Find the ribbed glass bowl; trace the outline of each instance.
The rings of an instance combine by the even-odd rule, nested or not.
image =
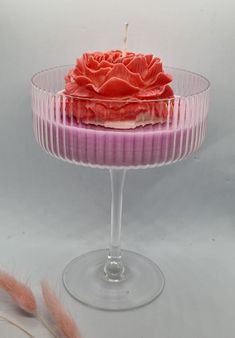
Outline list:
[[[64,87],[64,77],[72,66],[62,66],[43,71],[33,76],[32,81],[32,98],[34,133],[37,141],[47,152],[56,157],[64,160],[79,164],[110,168],[115,167],[136,168],[152,166],[159,166],[180,160],[200,147],[205,136],[208,107],[208,100],[209,82],[202,76],[188,71],[172,68],[166,68],[167,72],[173,75],[173,81],[172,85],[175,95],[175,99],[145,100],[111,100],[87,99],[62,95],[61,91]],[[108,120],[113,113],[117,114],[123,107],[128,113],[142,111],[142,115],[137,115],[138,120],[131,122],[139,125],[135,128],[121,129],[100,126],[99,124]],[[150,121],[154,121],[156,111],[162,115],[161,123],[146,125],[146,115]],[[74,108],[80,115],[80,121],[72,118]],[[121,121],[122,128],[127,122]],[[113,125],[111,121],[107,126]]]

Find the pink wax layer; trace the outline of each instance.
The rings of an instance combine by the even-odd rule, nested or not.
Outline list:
[[[90,125],[78,124],[65,121],[65,123],[52,121],[40,117],[35,114],[35,132],[38,142],[51,154],[65,160],[77,163],[90,165],[107,167],[111,166],[120,167],[144,167],[149,165],[154,166],[158,166],[181,159],[198,148],[201,144],[203,140],[205,132],[205,125],[204,121],[196,124],[190,127],[181,126],[181,127],[166,126],[159,124],[126,130],[104,128]]]

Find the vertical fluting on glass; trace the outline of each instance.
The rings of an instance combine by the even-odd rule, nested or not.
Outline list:
[[[205,101],[204,104],[204,110],[203,127],[203,133],[202,131],[203,135],[202,138],[204,141],[206,131],[207,123],[208,116],[209,102],[209,90],[207,90],[204,94]]]
[[[171,118],[170,111],[170,105],[171,101],[168,101],[167,104],[167,114],[166,125],[166,129],[167,133],[169,131],[170,123],[170,116]],[[168,157],[169,141],[169,138],[166,138],[165,147],[165,151],[163,163],[164,165],[167,161]]]
[[[43,96],[43,121],[44,121],[48,119],[49,109],[48,100],[49,102],[49,95],[47,95],[44,91]],[[45,148],[48,152],[49,151],[49,147],[48,132],[47,125],[43,122],[43,130],[45,137],[45,144],[44,142]]]
[[[172,150],[171,157],[169,162],[172,162],[174,160],[176,151],[176,133],[178,121],[178,98],[175,98],[173,104],[173,110],[172,125],[173,133]]]
[[[32,86],[31,91],[31,108],[33,112],[35,106],[36,106],[35,100],[36,100],[34,88]],[[36,125],[36,118],[35,114],[32,114],[33,130],[35,136],[35,138],[37,134]]]
[[[190,130],[190,139],[188,145],[188,153],[191,153],[194,146],[194,142],[195,128],[195,117],[194,104],[192,96],[187,98],[188,109],[188,113],[190,117],[190,122],[189,126]]]
[[[185,113],[186,103],[186,99],[182,98],[180,98],[179,113],[179,132],[180,136],[179,143],[179,150],[177,160],[180,160],[182,156],[183,146],[184,129],[185,121]]]
[[[55,99],[56,99],[54,95],[53,94],[49,94],[49,105],[50,109],[49,110],[48,122],[49,123],[45,124],[47,129],[48,129],[49,137],[49,143],[50,145],[49,150],[53,156],[57,156],[54,149],[53,133],[52,130],[52,121],[54,120],[54,116],[55,112],[54,111],[55,103]]]
[[[185,98],[183,97],[182,99],[181,97],[182,111],[180,111],[180,114],[182,114],[181,125],[181,133],[180,152],[180,158],[178,159],[182,159],[187,156],[187,155],[189,148],[189,143],[191,135],[190,116],[191,118],[190,110],[191,108],[190,101],[187,97]]]
[[[42,146],[44,150],[46,150],[45,147],[45,139],[43,129],[43,118],[44,113],[43,106],[43,91],[40,91],[39,96],[39,103],[40,115],[42,118],[39,119],[39,123],[40,137]],[[45,114],[47,113],[46,111]]]
[[[202,124],[203,120],[202,122],[203,106],[203,98],[202,94],[199,94],[198,97],[198,101],[199,117],[198,138],[198,140],[196,148],[197,150],[200,147],[201,143],[202,128]]]
[[[62,133],[63,137],[62,135],[63,141],[63,151],[65,160],[68,160],[67,148],[66,135],[66,113],[65,109],[62,109],[61,116],[62,114]]]
[[[62,152],[60,150],[60,146],[59,129],[59,125],[61,121],[61,116],[59,106],[60,108],[59,102],[59,98],[56,94],[55,99],[55,121],[54,126],[55,134],[56,152],[58,157],[61,158],[67,158],[63,156],[62,157]]]
[[[70,153],[70,157],[71,161],[75,162],[74,161],[75,159],[74,156],[74,147],[73,143],[74,141],[72,133],[71,135],[70,133],[68,141],[69,143]],[[71,128],[73,124],[73,118],[72,119],[71,117],[69,122],[70,128]],[[72,100],[71,98],[71,104],[73,108],[74,105],[73,98]],[[65,111],[65,107],[64,106],[63,111]]]
[[[194,111],[196,112],[195,117],[195,139],[194,146],[192,150],[192,151],[196,151],[197,149],[199,139],[200,123],[200,119],[199,102],[197,94],[194,98]]]
[[[87,124],[77,124],[73,117],[74,109],[84,109],[84,105],[74,98],[67,99],[61,92],[64,86],[64,77],[70,67],[58,67],[35,75],[32,90],[33,123],[35,136],[39,144],[48,152],[54,156],[75,163],[82,163],[88,165],[97,165],[107,167],[138,167],[159,166],[180,160],[199,148],[205,136],[208,108],[208,81],[199,75],[175,69],[169,69],[174,78],[173,85],[175,96],[174,100],[157,101],[142,107],[149,107],[148,115],[154,120],[157,107],[166,107],[167,113],[165,122],[134,129],[117,131],[116,129],[95,127]],[[114,102],[104,103],[110,107],[118,107],[119,103],[114,100]],[[95,98],[92,102],[87,102],[89,111],[90,107],[96,107]],[[141,114],[141,120],[144,125],[144,114]],[[109,109],[105,109],[104,116],[109,113]],[[99,121],[100,116],[95,117],[95,122]]]

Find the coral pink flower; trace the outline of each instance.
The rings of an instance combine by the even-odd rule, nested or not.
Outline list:
[[[138,125],[149,123],[164,122],[169,112],[167,99],[172,99],[174,95],[173,91],[169,84],[172,80],[172,76],[164,72],[161,60],[157,57],[150,54],[146,55],[127,51],[124,57],[121,50],[113,50],[115,51],[86,53],[78,59],[75,68],[70,70],[65,78],[65,87],[64,94],[70,97],[67,101],[66,108],[67,115],[75,117],[78,122],[92,123],[103,125],[108,122],[133,121]],[[158,102],[155,100],[165,100],[165,101]]]

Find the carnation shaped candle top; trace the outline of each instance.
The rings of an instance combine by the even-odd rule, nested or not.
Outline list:
[[[74,68],[69,71],[65,78],[65,88],[63,92],[68,98],[66,108],[67,115],[74,118],[79,122],[100,125],[115,128],[133,128],[141,125],[159,123],[163,123],[171,109],[169,109],[168,100],[174,98],[173,90],[170,85],[173,79],[171,75],[164,72],[161,59],[150,54],[146,54],[130,52],[124,52],[120,50],[112,50],[105,52],[95,52],[85,53],[78,59]]]
[[[131,52],[126,52],[124,57],[122,50],[112,50],[114,51],[102,52],[84,53],[82,57],[78,58],[75,68],[70,70],[65,79],[66,83],[65,94],[88,98],[114,98],[131,99],[135,98],[140,99],[157,99],[173,97],[173,91],[169,84],[172,80],[172,76],[168,74],[164,73],[161,59],[150,54],[143,54]]]

